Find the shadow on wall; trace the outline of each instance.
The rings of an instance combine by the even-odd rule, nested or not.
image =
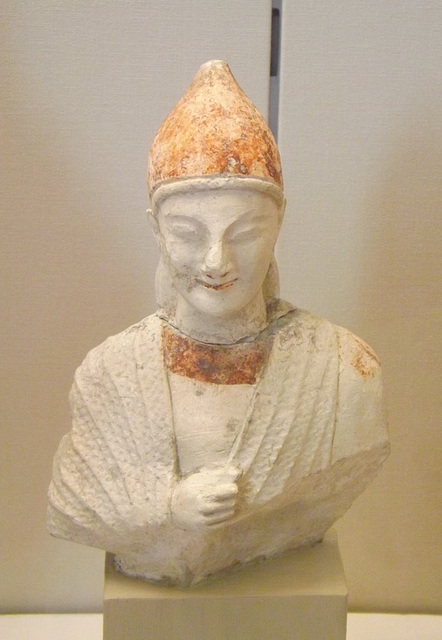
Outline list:
[[[394,147],[394,153],[387,158],[380,179],[379,191],[371,196],[366,205],[369,239],[364,256],[364,267],[365,279],[361,284],[361,308],[365,310],[366,318],[375,315],[383,324],[400,319],[406,322],[423,313],[430,315],[441,308],[442,278],[438,277],[441,268],[442,250],[441,242],[442,236],[441,208],[442,202],[442,104],[438,112],[420,113],[404,127],[402,135],[398,135],[389,147]]]
[[[381,168],[379,190],[371,194],[366,203],[366,239],[361,272],[365,275],[360,283],[359,330],[377,350],[383,363],[391,436],[391,456],[368,498],[376,512],[368,530],[363,504],[358,503],[347,516],[344,537],[361,575],[352,575],[350,561],[348,576],[351,594],[352,581],[358,582],[357,592],[364,603],[370,602],[370,587],[363,589],[366,575],[377,576],[377,609],[382,601],[384,610],[406,610],[440,612],[440,567],[442,553],[440,535],[442,520],[440,509],[442,446],[441,430],[442,344],[442,105],[437,109],[417,113],[404,124],[402,131],[388,147],[394,149]]]

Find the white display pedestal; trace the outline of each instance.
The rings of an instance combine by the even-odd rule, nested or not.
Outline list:
[[[316,547],[295,551],[245,568],[237,572],[188,590],[155,585],[119,574],[114,569],[111,555],[107,553],[104,598],[104,640],[346,640],[347,589],[335,533],[331,532]]]

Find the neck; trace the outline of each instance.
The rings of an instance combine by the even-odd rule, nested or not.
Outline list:
[[[174,324],[181,332],[197,341],[214,344],[232,344],[246,338],[253,338],[267,326],[267,312],[261,289],[253,300],[237,314],[226,317],[215,317],[199,312],[182,298],[178,297]]]

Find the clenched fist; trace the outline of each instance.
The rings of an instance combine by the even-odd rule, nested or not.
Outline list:
[[[213,527],[220,526],[232,518],[234,514],[238,490],[236,483],[240,475],[239,471],[232,467],[212,468],[214,469],[204,468],[196,473],[186,477],[177,485],[172,496],[171,509],[173,522],[180,528],[189,529],[197,527]]]

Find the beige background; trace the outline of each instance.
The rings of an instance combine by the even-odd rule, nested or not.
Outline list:
[[[156,128],[190,82],[198,66],[209,58],[227,58],[240,84],[263,112],[267,113],[270,22],[269,1],[216,1],[76,0],[70,3],[24,0],[1,4],[1,135],[2,309],[1,586],[1,611],[100,611],[103,552],[49,538],[44,529],[45,498],[54,450],[69,426],[67,395],[75,368],[90,348],[154,310],[153,276],[157,255],[144,214],[147,202],[144,180],[147,151]],[[393,452],[381,475],[338,525],[353,609],[441,612],[441,372],[442,252],[440,210],[442,190],[442,4],[437,1],[376,0],[362,4],[346,0],[286,2],[283,7],[283,23],[279,133],[288,201],[286,220],[278,251],[284,297],[353,330],[372,344],[385,364]]]

